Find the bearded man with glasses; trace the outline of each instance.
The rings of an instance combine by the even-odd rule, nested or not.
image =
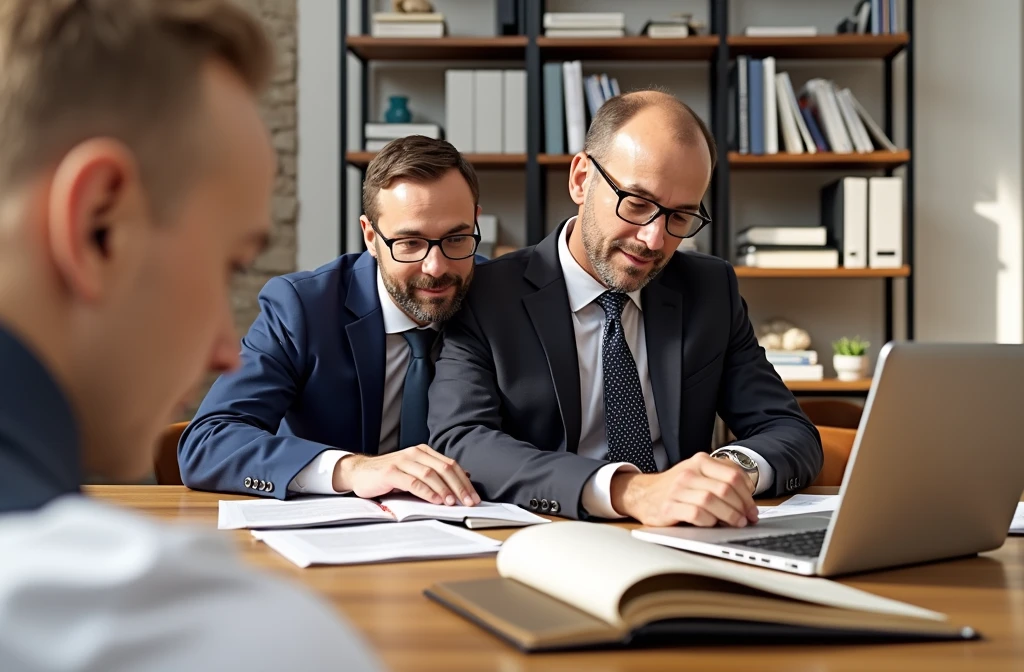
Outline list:
[[[681,239],[693,237],[712,220],[702,203],[716,162],[716,144],[706,126],[686,104],[664,93],[645,90],[608,99],[592,120],[583,150],[573,158],[567,187],[579,211],[539,244],[480,266],[462,309],[445,327],[445,341],[429,396],[430,443],[469,470],[480,496],[570,518],[634,518],[647,525],[746,525],[757,521],[756,495],[781,496],[811,484],[822,466],[821,439],[758,345],[732,268],[725,260],[693,252],[677,252]],[[738,440],[709,454],[716,415],[724,419]]]
[[[402,490],[434,504],[474,506],[481,501],[466,473],[456,462],[427,446],[427,392],[440,348],[439,327],[459,310],[473,275],[478,244],[479,188],[475,171],[449,142],[413,135],[389,143],[370,161],[364,182],[361,224],[367,251],[342,256],[319,269],[272,278],[259,295],[261,312],[242,342],[241,367],[217,379],[178,444],[181,478],[188,487],[285,499],[292,494],[353,494],[368,498]]]

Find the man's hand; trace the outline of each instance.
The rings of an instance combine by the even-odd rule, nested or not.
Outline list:
[[[464,470],[453,460],[435,451],[422,444],[381,456],[347,455],[337,462],[333,476],[333,487],[340,492],[352,491],[359,497],[370,498],[380,496],[396,490],[407,492],[434,504],[454,505],[460,502],[467,506],[474,506],[481,501]]]
[[[752,499],[753,487],[750,478],[736,465],[729,461],[712,458],[707,453],[699,453],[662,473],[646,474],[619,471],[611,479],[611,504],[618,513],[631,517],[648,526],[670,526],[682,522],[709,528],[719,523],[741,528],[757,521],[757,508]]]

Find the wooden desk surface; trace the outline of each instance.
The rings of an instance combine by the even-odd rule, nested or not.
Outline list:
[[[874,593],[945,613],[983,633],[984,640],[962,643],[781,647],[748,646],[526,655],[426,598],[421,592],[436,581],[496,576],[494,557],[360,566],[297,568],[243,531],[224,532],[235,536],[246,562],[293,578],[328,598],[368,639],[391,670],[486,671],[514,672],[540,670],[607,672],[623,670],[790,670],[794,671],[877,670],[1024,670],[1024,537],[1010,537],[1001,549],[973,558],[859,575],[842,581]],[[85,488],[91,495],[171,521],[191,523],[216,529],[218,500],[243,497],[194,492],[179,486],[92,486]],[[491,530],[483,534],[504,539],[515,530]],[[832,494],[836,488],[810,488],[806,492]]]

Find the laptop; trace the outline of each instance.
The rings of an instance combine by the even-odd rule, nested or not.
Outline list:
[[[1005,542],[1014,512],[1024,490],[1024,345],[889,342],[881,350],[834,511],[765,519],[745,528],[676,526],[633,530],[637,538],[675,548],[802,575],[833,576],[961,557],[995,549]]]

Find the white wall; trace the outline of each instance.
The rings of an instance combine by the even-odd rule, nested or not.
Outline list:
[[[917,0],[915,70],[916,98],[916,336],[923,340],[967,340],[1019,342],[1024,338],[1024,246],[1021,230],[1021,165],[1022,9],[1016,0],[965,3],[960,0]],[[332,259],[338,246],[326,243],[337,230],[337,217],[330,217],[329,194],[303,190],[304,153],[315,151],[313,170],[325,176],[338,168],[336,122],[328,129],[327,114],[305,115],[303,109],[337,97],[337,77],[323,72],[337,64],[337,20],[320,19],[314,26],[301,19],[304,9],[332,4],[321,0],[300,0],[300,211],[299,220],[300,268]],[[879,344],[883,336],[883,282],[878,280],[832,280],[812,281],[744,279],[742,288],[755,322],[783,315],[807,328],[821,351],[840,335],[858,333]],[[756,223],[816,223],[819,186],[845,173],[828,171],[733,173],[731,231]],[[370,69],[370,113],[375,119],[383,112],[387,94],[396,90],[409,94],[416,120],[443,122],[443,71],[448,63],[378,63]],[[584,62],[584,71],[616,75],[625,89],[656,83],[666,86],[705,116],[709,112],[707,64]],[[853,7],[849,0],[732,0],[730,23],[735,33],[748,24],[815,24],[822,33],[833,32],[838,19]],[[779,70],[788,70],[798,86],[812,76],[825,76],[852,88],[863,105],[882,123],[882,63],[859,61],[778,61]],[[501,219],[503,243],[523,243],[523,173],[514,171],[481,171],[482,205]],[[433,0],[448,17],[452,34],[488,34],[493,23],[493,3],[480,0]],[[627,5],[627,30],[634,34],[647,18],[691,10],[699,20],[706,20],[707,0],[667,3],[660,0],[637,0]],[[573,210],[566,193],[566,172],[549,170],[547,224],[549,229]],[[349,147],[357,148],[360,127],[358,63],[349,55]],[[549,11],[619,10],[619,0],[548,0]],[[358,249],[358,170],[348,168],[350,249]],[[903,144],[902,58],[897,61],[894,141]],[[349,3],[349,32],[359,33],[358,3]],[[316,89],[303,91],[305,81]],[[897,337],[903,320],[897,319]]]
[[[298,138],[297,191],[299,206],[297,229],[297,268],[301,270],[314,268],[334,258],[339,250],[339,184],[341,169],[339,158],[339,121],[341,117],[339,89],[339,49],[338,30],[340,19],[338,3],[324,0],[298,0],[298,40],[297,49],[298,71]]]

